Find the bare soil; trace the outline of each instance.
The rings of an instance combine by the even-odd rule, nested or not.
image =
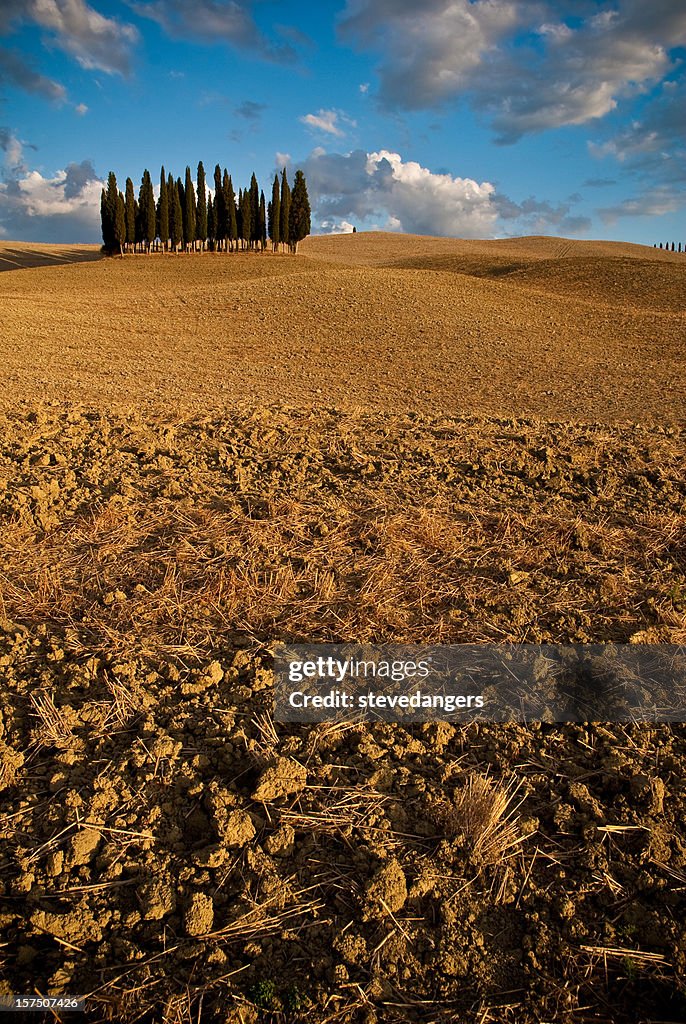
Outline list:
[[[195,413],[228,406],[247,398],[259,404],[280,401],[303,408],[311,403],[397,412],[404,410],[612,422],[680,420],[685,406],[686,256],[639,246],[538,238],[475,243],[361,232],[355,235],[307,239],[299,255],[155,254],[3,274],[0,283],[4,330],[0,339],[0,403],[9,408],[20,399],[66,398],[108,409],[121,399],[158,412],[166,407]]]
[[[685,727],[627,724],[285,726],[272,720],[271,653],[276,641],[686,643],[686,434],[682,398],[684,260],[635,247],[535,239],[483,244],[358,235],[306,241],[302,256],[151,256],[3,274],[0,287],[7,328],[0,341],[5,389],[0,429],[0,993],[89,994],[88,1020],[250,1024],[417,1022],[672,1022],[686,1020]],[[449,377],[444,351],[420,336],[417,321],[474,373]],[[444,261],[442,270],[380,265],[397,261]],[[477,322],[481,345],[466,346]]]

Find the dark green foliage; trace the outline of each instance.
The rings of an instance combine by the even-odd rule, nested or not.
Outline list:
[[[167,183],[164,166],[162,165],[160,179],[160,192],[157,210],[158,216],[157,233],[161,240],[164,249],[167,249],[170,234],[169,225],[169,215],[170,217]]]
[[[218,246],[220,251],[227,235],[226,204],[222,184],[222,173],[219,164],[216,164],[214,172],[215,200],[215,229]]]
[[[172,247],[176,252],[183,239],[183,214],[180,196],[178,186],[179,182],[172,182],[172,186],[170,192],[170,228]]]
[[[286,169],[284,168],[282,173],[281,192],[280,229],[280,241],[288,245],[290,236],[290,217],[291,191],[287,179]]]
[[[185,207],[184,212],[184,240],[187,248],[194,245],[196,238],[196,202],[195,191],[191,175],[190,167],[187,166],[185,175],[184,196]]]
[[[133,183],[130,177],[127,177],[125,188],[125,240],[127,247],[135,245],[136,221],[136,206]]]
[[[215,209],[211,194],[207,200],[207,237],[210,250],[214,250],[216,246],[215,212]]]
[[[299,170],[295,173],[294,185],[292,193],[289,220],[289,238],[290,246],[293,252],[297,252],[297,244],[310,233],[311,223],[311,212],[307,188],[303,172]]]
[[[165,250],[171,245],[177,252],[179,245],[195,248],[196,241],[200,241],[201,247],[227,251],[235,248],[264,251],[269,237],[275,251],[283,243],[296,252],[298,242],[310,232],[311,214],[305,179],[301,171],[296,172],[293,190],[289,186],[286,168],[274,177],[271,201],[267,202],[253,172],[248,189],[240,189],[237,198],[234,191],[231,176],[217,164],[214,173],[214,192],[208,191],[204,167],[201,160],[197,168],[197,188],[188,165],[184,181],[161,168],[159,194],[156,202],[149,171],[144,170],[137,200],[131,178],[126,179],[125,194],[121,197],[114,172],[109,172],[107,185],[101,194],[101,216],[104,250],[113,253],[123,246],[134,251],[157,249],[157,238]],[[119,221],[120,195],[123,203],[123,233]]]
[[[227,235],[229,239],[231,247],[237,246],[238,234],[236,203],[236,199],[233,187],[231,176],[225,173],[224,190],[227,224]]]
[[[101,204],[101,216],[103,241],[105,251],[112,252],[117,248],[115,233],[115,228],[117,212],[118,194],[117,180],[114,172],[109,172],[108,178],[107,189],[102,191]]]
[[[207,192],[204,167],[202,161],[199,161],[197,171],[197,196],[196,219],[196,237],[201,243],[203,249],[208,236],[208,221]]]
[[[269,216],[268,231],[274,250],[277,250],[281,239],[280,228],[280,215],[281,207],[279,183],[278,175],[275,175],[272,191],[272,199],[269,205]]]
[[[259,241],[260,224],[259,223],[259,193],[258,184],[254,171],[251,177],[249,193],[250,201],[250,219],[251,229],[249,241],[252,243]]]
[[[153,189],[149,172],[146,168],[142,177],[138,200],[139,206],[139,224],[138,231],[141,241],[145,242],[147,251],[150,251],[150,247],[156,236],[156,208]]]
[[[246,247],[250,247],[252,236],[252,208],[250,192],[247,189],[242,195],[241,202],[241,235],[245,243]]]
[[[123,253],[123,247],[126,241],[126,206],[124,197],[119,191],[117,198],[114,228],[114,242],[120,253]]]
[[[262,252],[266,247],[267,230],[266,223],[266,213],[264,192],[260,191],[259,212],[259,230],[258,239]]]
[[[260,1009],[275,1012],[281,1010],[283,1005],[279,997],[276,983],[271,979],[262,979],[254,985],[250,992],[250,997],[253,1003]]]
[[[186,239],[186,226],[185,217],[186,213],[185,198],[185,192],[184,185],[180,177],[176,181],[176,190],[178,194],[181,211],[181,233],[180,244],[185,247]]]

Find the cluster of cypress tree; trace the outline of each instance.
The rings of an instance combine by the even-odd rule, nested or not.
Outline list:
[[[149,170],[144,171],[137,200],[131,178],[126,179],[124,195],[119,190],[114,172],[109,172],[107,186],[101,194],[101,215],[104,249],[108,252],[199,251],[265,251],[268,237],[275,252],[282,246],[295,254],[298,242],[311,232],[311,212],[305,177],[302,171],[296,171],[292,191],[288,182],[286,169],[274,177],[271,200],[267,204],[253,172],[248,188],[235,194],[231,176],[217,164],[214,173],[214,192],[208,192],[202,160],[198,165],[195,185],[187,166],[184,181],[161,168],[159,193],[156,201]]]

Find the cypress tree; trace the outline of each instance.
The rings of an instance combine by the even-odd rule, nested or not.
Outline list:
[[[227,223],[227,234],[230,241],[231,250],[238,245],[238,229],[235,193],[233,187],[231,176],[229,175],[225,178],[224,189]]]
[[[252,211],[252,204],[250,191],[246,190],[243,194],[242,234],[247,246],[248,250],[251,246],[253,234]]]
[[[216,164],[214,172],[215,196],[215,228],[217,241],[219,250],[221,251],[223,241],[226,237],[226,211],[222,186],[222,172],[219,164]]]
[[[107,201],[106,192],[104,188],[101,191],[100,207],[101,223],[101,229],[103,241],[103,248],[107,250],[107,244],[110,233],[110,228],[108,216]]]
[[[285,167],[282,174],[281,193],[280,228],[280,241],[288,246],[289,240],[291,193],[287,178]]]
[[[298,242],[309,234],[311,226],[311,213],[305,178],[302,171],[298,170],[295,175],[294,184],[291,200],[289,219],[289,238],[291,250],[296,254]]]
[[[184,215],[186,248],[195,248],[196,234],[196,203],[195,190],[192,181],[190,167],[186,166],[185,183],[184,189],[185,195],[185,208]]]
[[[216,241],[215,224],[214,203],[210,194],[207,201],[207,233],[209,250],[214,251]]]
[[[239,188],[237,207],[237,239],[241,239],[239,247],[243,248],[243,215],[244,211],[243,196],[242,188]],[[237,249],[238,247],[238,240],[237,241]]]
[[[125,188],[125,239],[127,250],[135,244],[136,222],[136,214],[134,188],[131,178],[127,176]]]
[[[153,188],[149,172],[146,168],[142,177],[139,195],[139,224],[138,233],[140,241],[145,242],[147,251],[150,252],[151,245],[155,238],[156,228],[156,212]]]
[[[126,205],[124,197],[121,192],[118,192],[117,197],[116,209],[114,227],[114,241],[116,246],[119,250],[120,255],[123,255],[123,248],[127,235],[126,212]]]
[[[180,226],[181,234],[180,243],[184,248],[187,239],[186,230],[186,218],[185,192],[183,183],[179,177],[176,181],[176,189],[178,194],[181,211],[181,219]]]
[[[263,191],[260,192],[259,215],[259,242],[262,253],[266,247],[267,228],[266,223],[265,197]]]
[[[114,172],[110,171],[108,177],[107,189],[103,190],[101,202],[101,214],[103,241],[106,251],[111,252],[115,250],[117,244],[115,230],[117,214],[118,193],[117,181]]]
[[[269,236],[272,242],[272,247],[274,251],[278,250],[280,239],[280,209],[281,211],[279,182],[278,175],[275,175],[272,192],[272,199],[269,205]]]
[[[166,251],[168,247],[169,237],[169,204],[167,188],[167,181],[164,166],[162,166],[160,177],[160,194],[158,204],[158,233],[162,243],[163,249]]]
[[[251,229],[249,241],[251,245],[259,241],[260,224],[259,217],[259,193],[258,184],[254,171],[251,177],[249,193],[250,203],[250,217]]]
[[[170,208],[170,221],[171,241],[174,252],[177,252],[179,246],[183,240],[183,212],[178,187],[178,182],[172,182],[172,186],[169,192]]]
[[[204,250],[205,245],[208,235],[208,218],[207,195],[206,183],[204,167],[202,161],[199,161],[197,169],[197,196],[196,219],[196,238],[201,242],[201,251]]]

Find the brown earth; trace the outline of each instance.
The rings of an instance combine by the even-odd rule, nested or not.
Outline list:
[[[247,398],[258,403],[281,401],[303,408],[311,403],[392,411],[416,409],[454,414],[516,415],[609,422],[681,420],[686,403],[684,363],[686,328],[686,256],[639,246],[539,238],[474,243],[362,232],[356,235],[307,239],[299,256],[210,254],[133,256],[1,276],[0,283],[4,330],[0,340],[0,403],[9,408],[21,399],[66,398],[106,408],[126,400],[156,411],[169,407],[190,413],[224,407]]]
[[[670,1022],[686,1020],[685,726],[613,724],[288,726],[272,721],[271,655],[276,641],[686,643],[686,433],[682,410],[650,385],[655,350],[680,391],[684,265],[665,253],[601,243],[555,255],[561,239],[476,243],[357,235],[307,241],[301,257],[142,257],[4,274],[0,286],[11,334],[2,337],[3,374],[15,384],[0,417],[0,993],[89,994],[88,1020],[254,1024],[424,1022]],[[509,306],[514,345],[498,366],[495,391],[465,379],[442,399],[440,360],[419,348],[404,301],[434,317],[434,332],[472,329],[456,309],[496,324]],[[596,339],[595,359],[606,359],[617,403],[600,405],[610,386],[550,346],[552,372],[568,371],[560,416],[526,417],[529,402],[544,410],[561,388],[536,372],[547,311],[564,309],[570,346],[620,317],[635,341],[622,371]],[[374,366],[365,400],[346,383],[364,351],[332,341],[364,316],[370,349],[385,342],[393,388],[405,389],[402,410],[393,410]],[[404,385],[416,350],[432,374],[428,401]],[[441,270],[374,266],[395,260],[449,260]],[[465,307],[445,307],[436,294],[465,296]],[[635,339],[650,329],[653,355]]]

